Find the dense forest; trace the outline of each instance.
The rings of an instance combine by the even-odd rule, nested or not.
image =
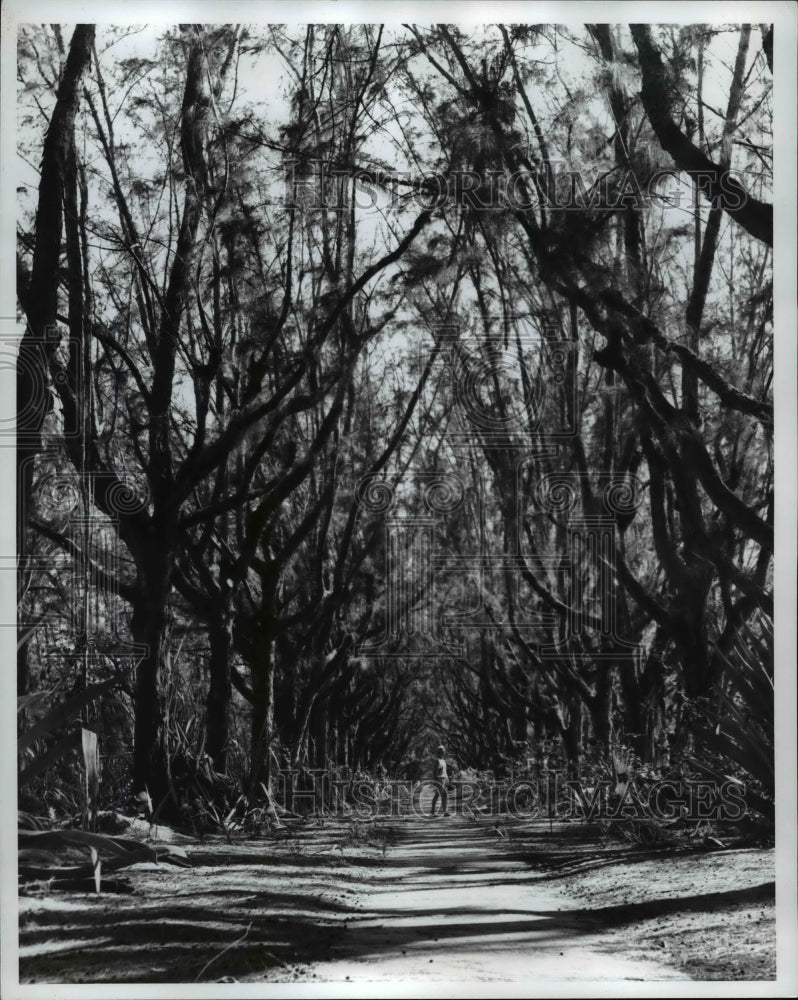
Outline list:
[[[277,822],[287,809],[281,775],[304,770],[407,777],[440,742],[461,770],[690,777],[737,783],[760,826],[773,823],[773,539],[772,28],[767,25],[404,25],[180,25],[164,28],[24,24],[18,40],[17,453],[19,806],[28,817],[136,802],[171,822]]]

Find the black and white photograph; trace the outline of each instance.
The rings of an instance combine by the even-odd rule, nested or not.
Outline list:
[[[0,640],[2,644],[2,992],[10,999],[147,997],[791,996],[798,988],[796,897],[796,367],[796,6],[790,3],[53,3],[3,5],[0,267]]]

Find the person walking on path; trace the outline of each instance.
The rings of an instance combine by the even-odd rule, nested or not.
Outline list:
[[[448,784],[449,784],[447,763],[445,759],[445,749],[442,745],[437,748],[433,766],[433,782],[434,790],[431,809],[431,816],[435,816],[437,804],[439,799],[441,803],[441,815],[447,818],[451,815],[448,810]]]

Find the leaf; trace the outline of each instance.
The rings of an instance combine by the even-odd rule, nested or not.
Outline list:
[[[35,830],[42,830],[47,828],[48,824],[47,820],[43,817],[36,816],[18,809],[18,825],[24,829]]]
[[[136,799],[135,799],[141,809],[145,811],[146,815],[151,815],[153,810],[152,800],[147,789],[145,788],[137,794]]]
[[[18,747],[20,751],[27,749],[36,741],[58,726],[72,717],[84,707],[101,695],[107,693],[119,683],[115,677],[107,681],[92,685],[68,701],[56,707],[46,715],[43,719],[20,736],[18,742]]]
[[[21,650],[30,639],[44,619],[41,618],[27,629],[18,640],[17,645],[17,651]]]
[[[36,777],[65,756],[72,750],[77,748],[80,742],[80,735],[75,731],[67,736],[38,757],[22,771],[18,780],[18,785],[20,789],[25,787]]]
[[[18,857],[20,861],[28,862],[33,864],[42,865],[50,864],[54,865],[58,865],[58,858],[56,852],[31,849],[24,849],[19,851]]]
[[[145,861],[166,862],[182,867],[191,867],[191,862],[183,849],[175,845],[158,845],[152,846],[130,838],[112,837],[79,830],[30,831],[18,830],[20,862],[33,862],[34,864],[19,864],[19,876],[24,880],[95,878],[95,886],[99,883],[101,868],[107,873]],[[64,866],[59,861],[59,852],[66,852],[75,847],[89,847],[91,859],[90,863],[74,866]],[[103,853],[111,857],[103,860]]]
[[[90,850],[93,869],[96,892],[99,894],[101,890],[101,862],[99,853],[95,847],[91,847]]]
[[[38,867],[19,864],[19,877],[24,881],[53,880],[67,880],[92,878],[94,874],[94,865],[88,861],[86,864],[66,867]],[[130,860],[122,858],[114,858],[104,861],[103,868],[106,876],[111,872],[119,870],[139,862],[142,859]]]
[[[100,777],[99,772],[99,755],[97,735],[93,731],[82,729],[81,734],[86,780],[87,808],[92,821],[96,815],[97,802],[99,790]]]
[[[48,691],[41,691],[19,696],[17,699],[17,714],[23,711],[32,709],[43,704],[49,704],[55,692],[55,688]]]
[[[57,850],[75,846],[96,847],[118,856],[127,856],[140,855],[139,860],[150,860],[157,861],[157,854],[153,848],[139,841],[133,839],[113,837],[81,830],[62,829],[46,831],[18,831],[18,839],[20,847]]]
[[[158,861],[166,861],[180,867],[191,867],[192,863],[184,850],[176,845],[165,845],[160,850],[158,854]]]

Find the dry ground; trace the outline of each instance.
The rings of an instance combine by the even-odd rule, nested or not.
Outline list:
[[[512,836],[507,851],[521,851],[520,855],[564,896],[586,908],[591,919],[604,929],[602,935],[608,946],[649,959],[656,958],[685,972],[694,980],[773,980],[776,975],[775,891],[774,851],[765,847],[722,850],[656,848],[644,849],[604,840],[597,843],[577,827],[563,825],[547,831],[539,826],[530,836],[523,826],[504,830]]]
[[[684,851],[640,849],[601,840],[576,824],[496,824],[456,819],[431,821],[392,819],[377,827],[338,820],[303,824],[281,840],[266,839],[230,844],[217,837],[200,843],[172,834],[194,861],[190,870],[144,863],[127,870],[119,887],[130,892],[55,892],[42,884],[28,887],[20,899],[20,981],[24,983],[367,982],[472,983],[568,980],[771,979],[775,976],[774,870],[771,850]]]

